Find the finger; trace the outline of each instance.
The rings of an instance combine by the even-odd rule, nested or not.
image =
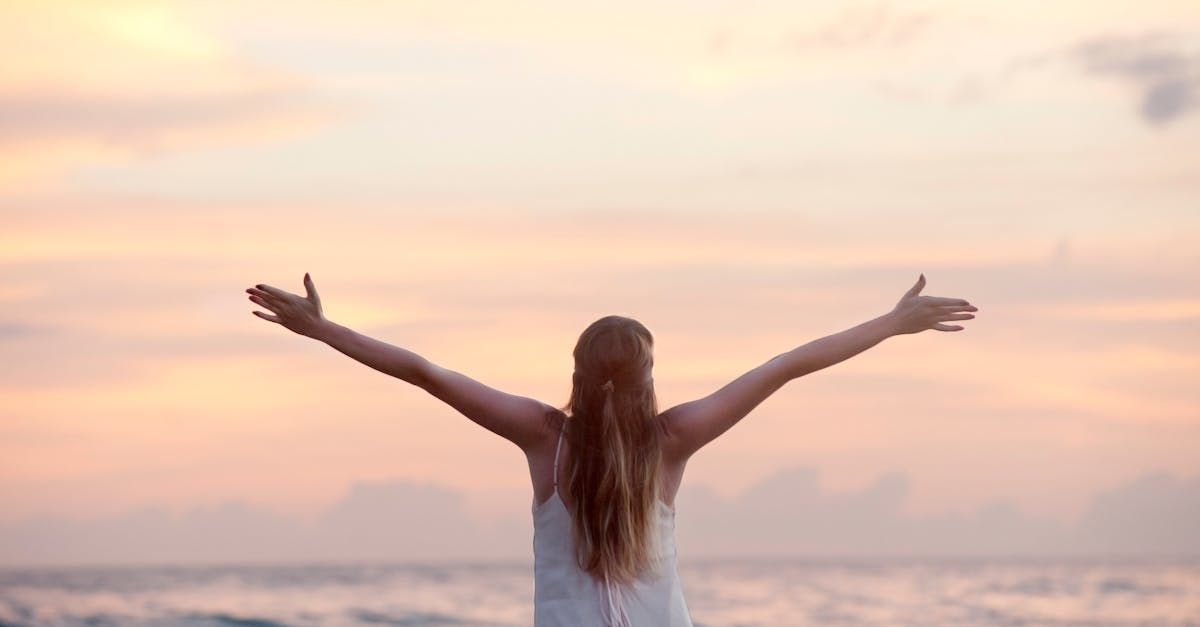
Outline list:
[[[265,291],[254,288],[249,288],[245,291],[249,294],[257,296],[265,300],[270,301],[275,301],[280,300],[274,296]]]
[[[936,309],[942,313],[950,313],[964,311],[978,311],[977,307],[973,305],[937,305]]]
[[[286,291],[266,284],[258,284],[256,287],[279,299],[285,300],[294,295]]]
[[[975,317],[973,314],[966,313],[962,314],[948,314],[942,315],[934,319],[939,321],[958,320],[963,320],[972,319]]]
[[[276,316],[257,311],[250,312],[257,316],[266,320],[280,324],[282,324],[281,320]]]
[[[947,325],[939,323],[932,324],[933,329],[944,331],[958,331],[963,330],[964,327],[957,325]]]
[[[925,279],[922,272],[916,283],[906,292],[905,296],[914,296],[918,295],[923,288],[925,284]]]
[[[970,306],[969,302],[963,299],[956,298],[929,296],[924,297],[929,302],[938,305],[955,305]]]
[[[304,283],[308,300],[309,300],[319,307],[320,305],[320,299],[310,275],[306,272],[304,279]]]
[[[279,305],[258,296],[252,295],[248,299],[259,305],[266,308],[275,313],[278,313]]]

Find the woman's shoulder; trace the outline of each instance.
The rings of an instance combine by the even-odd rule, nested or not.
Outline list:
[[[560,409],[549,405],[545,405],[543,413],[543,426],[547,429],[556,431],[562,428],[569,417],[567,413]]]

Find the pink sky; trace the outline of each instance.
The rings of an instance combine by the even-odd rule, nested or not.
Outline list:
[[[0,10],[0,258],[0,522],[44,514],[84,517],[154,504],[183,509],[233,499],[294,512],[325,508],[357,480],[433,480],[464,491],[485,511],[520,512],[532,496],[521,452],[420,391],[253,316],[243,288],[261,282],[300,293],[303,273],[311,271],[329,317],[506,390],[561,405],[569,391],[572,347],[585,325],[610,312],[636,317],[657,336],[655,381],[663,408],[703,395],[778,353],[885,313],[923,271],[927,294],[967,298],[981,310],[964,332],[897,337],[846,363],[792,382],[690,463],[686,480],[730,495],[785,467],[812,466],[830,492],[858,490],[891,471],[910,477],[907,510],[923,516],[962,512],[1001,500],[1033,513],[1069,521],[1097,494],[1153,472],[1200,474],[1200,93],[1200,6],[1193,2],[1031,3],[553,3],[3,3]]]

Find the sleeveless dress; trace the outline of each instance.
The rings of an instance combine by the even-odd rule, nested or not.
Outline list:
[[[600,581],[583,570],[575,563],[570,513],[558,492],[558,462],[564,431],[560,429],[554,463],[554,494],[541,504],[533,503],[535,574],[534,627],[693,627],[677,572],[676,549],[674,539],[675,511],[658,499],[660,544],[662,552],[661,577],[651,573],[644,574],[630,586]]]

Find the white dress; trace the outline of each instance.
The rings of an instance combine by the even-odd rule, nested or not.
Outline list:
[[[631,587],[600,582],[577,566],[574,556],[570,514],[558,492],[558,462],[563,436],[561,428],[554,463],[554,494],[541,504],[533,503],[535,571],[534,627],[693,627],[677,572],[674,519],[675,511],[659,499],[659,523],[662,557],[661,578],[652,573],[644,574]]]

